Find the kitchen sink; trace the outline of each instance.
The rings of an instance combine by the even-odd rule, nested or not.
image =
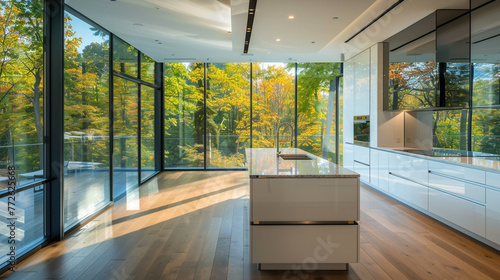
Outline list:
[[[312,160],[313,158],[306,154],[280,154],[279,156],[285,160]]]

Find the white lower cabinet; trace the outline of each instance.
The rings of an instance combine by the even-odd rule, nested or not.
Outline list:
[[[360,179],[361,181],[369,183],[370,181],[370,166],[356,161],[354,161],[353,171],[360,174]]]
[[[429,212],[430,212],[451,222],[480,236],[485,238],[486,218],[486,208],[479,204],[433,189],[429,189]]]
[[[389,175],[389,193],[390,193],[406,201],[423,209],[428,210],[428,187],[409,181],[393,175]]]
[[[353,144],[345,143],[344,142],[343,149],[343,166],[348,169],[353,169],[354,159],[354,151]]]
[[[486,238],[495,243],[500,244],[500,189],[498,190],[487,189],[486,200]]]
[[[390,167],[389,171],[395,174],[412,180],[424,184],[428,184],[428,160],[422,158],[410,156],[402,155],[403,154],[391,153],[389,160]]]
[[[486,184],[485,183],[486,172],[485,171],[473,168],[469,168],[461,166],[451,164],[447,164],[442,162],[436,161],[429,161],[429,170],[433,171],[450,176],[482,184]]]
[[[369,181],[372,186],[379,187],[379,156],[380,152],[379,151],[375,149],[371,149],[370,152],[370,181]]]
[[[263,179],[254,179],[250,180],[251,205],[250,220],[256,222],[278,222],[317,221],[321,222],[328,221],[355,221],[359,220],[359,182],[358,178],[268,178]]]
[[[492,186],[500,189],[500,173],[486,172],[486,185]]]
[[[389,189],[389,152],[379,151],[379,175],[378,186],[381,190],[388,191]]]
[[[464,197],[484,204],[486,196],[486,191],[484,186],[478,185],[473,183],[469,183],[461,180],[457,180],[434,173],[429,173],[429,185]]]
[[[359,261],[359,225],[252,225],[250,228],[250,257],[252,263],[289,264],[307,264],[312,265],[326,263],[355,263]]]

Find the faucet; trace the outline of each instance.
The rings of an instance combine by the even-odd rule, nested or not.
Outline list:
[[[278,127],[277,132],[277,154],[278,158],[281,152],[279,150],[279,131],[282,126],[287,125],[291,130],[291,146],[293,149],[293,139],[294,131],[293,127],[290,123],[286,122],[282,122]]]

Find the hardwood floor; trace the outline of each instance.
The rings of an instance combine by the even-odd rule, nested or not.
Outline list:
[[[2,275],[7,279],[214,279],[325,279],[500,279],[500,252],[484,245],[367,187],[361,187],[361,263],[350,264],[350,271],[307,271],[279,272],[259,271],[256,265],[249,263],[248,172],[211,171],[207,172],[188,172],[164,172],[137,190],[131,191],[113,207],[61,242],[55,243],[41,250],[17,266],[17,272]]]

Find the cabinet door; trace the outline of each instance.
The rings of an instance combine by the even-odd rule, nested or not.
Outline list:
[[[461,179],[462,179],[482,184],[485,184],[486,171],[473,168],[469,168],[457,165],[434,161],[429,161],[429,170],[432,171]]]
[[[389,188],[389,158],[390,152],[380,151],[379,154],[379,188],[384,191],[388,192]]]
[[[487,185],[495,187],[500,189],[500,173],[486,172],[486,183]]]
[[[488,189],[486,191],[486,238],[500,245],[500,189],[499,191]]]
[[[250,201],[251,203],[251,221],[256,222],[291,222],[314,221],[324,222],[327,221],[359,221],[359,178],[274,178],[272,179],[251,179]]]
[[[433,173],[429,173],[429,185],[440,189],[466,198],[471,199],[480,203],[485,203],[485,198],[486,192],[484,186],[478,185],[464,181],[460,180],[456,180],[443,176]]]
[[[354,161],[355,161],[368,165],[370,164],[370,148],[358,145],[353,145],[354,155]]]
[[[379,159],[380,151],[375,149],[370,149],[370,184],[375,187],[379,188]]]
[[[312,257],[316,263],[356,263],[359,259],[359,225],[353,225],[265,225],[252,225],[250,228],[250,258],[252,263],[302,263]]]
[[[459,226],[479,235],[480,236],[485,237],[485,226],[486,222],[485,215],[485,207],[467,200],[456,197],[433,189],[429,189],[429,211]]]
[[[369,183],[370,179],[370,166],[365,164],[354,161],[354,167],[353,169],[355,172],[360,174],[360,178],[362,182]]]
[[[392,154],[390,158],[390,172],[395,174],[412,180],[424,184],[428,184],[428,160],[421,158],[417,157],[413,157],[400,154]]]
[[[404,200],[425,210],[428,210],[428,187],[419,184],[400,178],[396,176],[390,175],[389,178],[389,192],[394,195]]]
[[[353,149],[353,144],[344,143],[343,148],[343,166],[348,169],[353,169],[354,158]]]

